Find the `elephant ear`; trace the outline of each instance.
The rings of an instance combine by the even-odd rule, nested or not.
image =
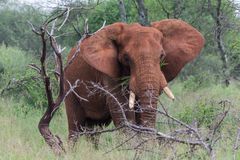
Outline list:
[[[161,69],[165,76],[168,82],[175,78],[184,66],[187,63],[191,61],[195,58],[197,57],[204,45],[204,39],[200,32],[198,31],[190,25],[185,22],[181,20],[171,19],[166,19],[168,20],[164,20],[157,22],[152,22],[151,26],[159,30],[163,35],[162,45],[166,55],[164,62],[165,65]]]
[[[90,37],[84,40],[81,44],[81,54],[84,60],[91,66],[101,72],[113,78],[117,78],[119,75],[120,70],[118,62],[118,53],[115,43],[117,41],[118,37],[122,32],[124,24],[125,23],[116,23],[105,27]]]

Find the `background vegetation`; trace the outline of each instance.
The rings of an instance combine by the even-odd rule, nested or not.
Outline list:
[[[97,5],[95,0],[83,1],[67,1],[63,0],[56,4],[51,3],[47,6],[30,5],[22,4],[17,1],[0,1],[0,105],[0,144],[5,144],[0,146],[0,159],[54,159],[54,157],[44,142],[37,129],[37,124],[47,104],[41,79],[37,73],[27,66],[31,63],[39,64],[40,41],[31,30],[28,21],[39,27],[49,16],[59,12],[62,6],[71,6],[75,8],[70,13],[68,20],[59,32],[58,43],[67,48],[64,54],[65,56],[71,47],[80,39],[83,33],[84,20],[88,18],[90,32],[94,32],[100,28],[105,20],[108,25],[121,20],[119,10],[119,0],[106,0]],[[185,67],[177,79],[170,84],[177,99],[174,103],[170,102],[163,96],[162,101],[168,108],[171,114],[189,124],[195,123],[204,130],[210,126],[214,119],[221,109],[220,101],[229,101],[228,105],[230,110],[224,123],[222,123],[220,141],[216,144],[217,152],[217,159],[233,159],[233,147],[236,141],[240,118],[240,111],[239,107],[240,101],[239,91],[240,87],[240,17],[236,14],[240,7],[228,0],[173,0],[169,1],[161,0],[145,0],[145,6],[148,10],[148,18],[150,22],[160,20],[166,18],[177,18],[186,21],[198,29],[204,36],[206,40],[205,46],[200,56],[193,62]],[[97,151],[86,141],[80,141],[75,152],[67,154],[63,159],[75,159],[84,155],[84,159],[98,159],[102,158],[115,159],[132,159],[134,155],[134,151],[114,151],[106,155],[102,155],[110,146],[114,146],[117,142],[113,140],[115,135],[109,134],[104,135],[101,139],[101,148]],[[61,137],[67,138],[67,127],[65,113],[64,109],[61,109],[51,125],[55,132],[60,133]],[[138,10],[136,1],[130,0],[125,0],[126,18],[127,23],[138,22]],[[173,155],[171,151],[166,151],[159,154],[154,154],[146,153],[143,159],[171,159]],[[200,150],[193,155],[192,159],[207,159],[206,152]],[[51,70],[53,56],[49,53],[48,58],[48,66],[50,66],[50,73],[53,74]],[[187,151],[180,146],[176,152],[180,154]],[[159,123],[158,128],[164,132],[164,127]],[[188,159],[188,157],[182,157],[178,159]],[[238,151],[237,157],[240,158],[240,152]]]

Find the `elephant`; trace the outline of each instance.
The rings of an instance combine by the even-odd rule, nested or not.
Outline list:
[[[110,94],[105,94],[98,92],[95,94],[89,94],[89,87],[83,82],[66,97],[65,103],[68,122],[69,138],[70,140],[76,133],[83,132],[85,127],[91,130],[94,126],[100,126],[109,125],[112,120],[116,127],[121,126],[124,118],[119,106],[116,102],[116,97],[125,111],[125,116],[129,123],[154,129],[156,121],[156,112],[158,100],[158,96],[163,92],[167,94],[169,98],[174,99],[174,95],[168,86],[168,82],[172,81],[186,64],[194,59],[200,54],[205,42],[204,38],[200,32],[184,21],[175,19],[167,19],[155,22],[152,22],[150,26],[143,26],[137,23],[129,24],[119,22],[106,26],[94,34],[88,37],[72,48],[67,58],[68,62],[72,61],[64,72],[66,81],[65,86],[65,91],[70,89],[69,83],[73,84],[77,80],[99,84],[107,89]],[[129,76],[129,82],[126,88],[127,92],[123,93],[122,87],[119,83],[119,79],[125,76]],[[88,101],[80,100],[79,96],[80,96]],[[164,61],[164,65],[159,64]],[[138,101],[138,107],[135,105]],[[150,97],[147,93],[151,93]]]

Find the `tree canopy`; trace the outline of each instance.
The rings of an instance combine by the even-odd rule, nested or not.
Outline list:
[[[39,25],[45,19],[67,7],[71,7],[68,18],[64,25],[60,30],[58,40],[61,45],[71,48],[81,38],[83,31],[84,19],[88,19],[90,33],[99,29],[105,21],[109,24],[120,21],[125,21],[128,23],[140,22],[139,16],[145,12],[147,20],[150,22],[157,21],[162,19],[171,18],[181,19],[189,23],[198,29],[204,36],[206,40],[205,48],[199,58],[182,72],[180,80],[188,80],[191,75],[198,78],[194,78],[196,83],[211,82],[222,83],[228,85],[231,80],[238,80],[240,77],[240,32],[239,34],[240,19],[235,12],[239,10],[238,6],[231,1],[225,0],[173,0],[169,1],[161,0],[147,0],[143,1],[139,0],[134,1],[130,0],[111,0],[97,1],[93,0],[83,1],[72,0],[68,1],[64,0],[60,1],[58,5],[49,4],[47,9],[42,9],[36,6],[22,5],[16,5],[17,2],[6,3],[4,0],[0,2],[5,6],[0,8],[0,43],[4,43],[7,46],[16,46],[31,53],[38,53],[39,41],[32,32],[30,27],[28,21],[35,25]],[[145,11],[141,12],[143,6],[145,7]],[[50,6],[58,6],[56,7],[49,7]],[[122,7],[125,11],[121,10]]]

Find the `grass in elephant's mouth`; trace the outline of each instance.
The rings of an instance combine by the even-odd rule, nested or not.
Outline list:
[[[120,84],[119,82],[119,86],[128,86],[130,80],[130,76],[122,76],[124,77],[120,77],[119,80]]]
[[[160,61],[160,68],[162,68],[162,67],[167,65],[169,63],[166,63],[164,59]]]
[[[176,84],[171,87],[177,98],[178,99],[174,103],[170,102],[166,96],[161,96],[161,100],[167,107],[170,114],[190,123],[194,120],[202,120],[201,126],[202,132],[205,132],[206,123],[209,123],[208,119],[202,119],[201,114],[212,116],[212,110],[211,106],[203,106],[206,103],[201,103],[201,107],[196,110],[194,110],[198,101],[212,100],[219,102],[222,100],[228,99],[232,104],[229,114],[224,124],[218,132],[221,133],[221,137],[214,147],[216,151],[216,159],[225,159],[223,160],[233,159],[232,150],[235,141],[238,121],[240,113],[238,106],[240,104],[239,93],[239,88],[235,86],[230,86],[228,89],[220,86],[213,86],[193,91],[184,89],[183,84]],[[10,99],[0,99],[0,159],[3,160],[9,159],[13,160],[30,159],[56,159],[49,148],[45,143],[38,131],[37,126],[39,120],[42,115],[42,110],[30,108],[31,107],[21,103],[17,103]],[[127,138],[116,133],[107,133],[101,136],[99,150],[95,150],[92,144],[85,140],[85,138],[81,138],[76,147],[73,151],[67,151],[69,152],[60,159],[72,160],[77,159],[86,160],[84,159],[91,160],[95,159],[124,160],[133,159],[135,152],[131,150],[140,140],[128,142],[129,144],[114,150],[107,154],[103,154],[121,143]],[[142,152],[141,159],[147,160],[158,159],[188,159],[184,153],[189,152],[188,146],[175,144],[174,148],[169,147],[170,144],[163,142],[160,144],[154,142],[146,146],[145,152]],[[51,124],[52,131],[61,137],[65,145],[67,144],[67,122],[65,112],[62,106],[60,111],[53,120]],[[209,159],[205,151],[196,146],[193,151],[191,159]],[[164,133],[168,133],[168,131],[162,122],[157,128]],[[237,150],[236,159],[240,159],[240,151]],[[162,117],[159,117],[159,121],[163,121]],[[29,109],[27,113],[25,112],[26,108]]]

